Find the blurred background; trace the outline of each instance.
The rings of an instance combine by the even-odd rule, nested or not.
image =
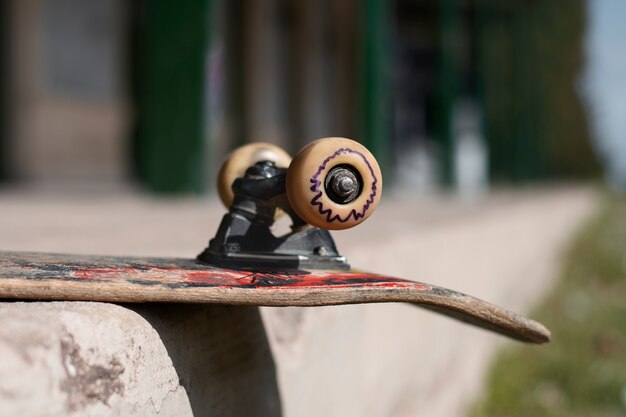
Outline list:
[[[522,184],[539,181],[596,178],[604,171],[615,185],[624,185],[626,152],[622,135],[624,102],[620,78],[625,63],[619,50],[626,36],[620,25],[624,7],[617,1],[527,1],[469,0],[321,1],[261,0],[257,1],[193,0],[180,4],[166,0],[2,0],[1,48],[0,171],[8,183],[112,185],[135,184],[153,192],[204,192],[211,189],[221,159],[231,149],[250,140],[277,143],[293,153],[310,140],[326,136],[346,136],[365,143],[380,160],[386,180],[404,193],[418,194],[444,188],[478,196],[492,184]]]
[[[553,331],[553,343],[537,348],[502,347],[501,338],[400,305],[366,305],[313,309],[261,309],[264,322],[257,333],[268,339],[272,352],[259,372],[279,388],[275,401],[287,416],[537,416],[617,416],[626,414],[626,201],[595,185],[603,181],[614,190],[626,190],[626,3],[622,0],[184,0],[0,0],[0,250],[192,257],[206,245],[224,212],[214,192],[216,174],[225,155],[237,146],[254,141],[272,142],[293,154],[309,141],[326,136],[345,136],[363,142],[381,162],[387,195],[366,225],[334,235],[340,248],[354,266],[452,288],[537,317]],[[39,384],[43,397],[61,383],[35,360],[17,364],[0,358],[0,404],[22,410],[32,402],[32,386]],[[221,379],[191,376],[178,368],[182,388],[201,387],[209,393],[240,393]],[[108,314],[95,305],[95,320],[87,329],[98,329]],[[206,414],[205,397],[191,398],[196,415]],[[223,341],[198,340],[197,353]],[[39,410],[11,415],[50,415],[45,401]],[[42,351],[52,363],[58,362],[58,352]],[[229,362],[223,366],[240,376],[240,368]],[[65,407],[64,396],[55,396],[58,407]]]

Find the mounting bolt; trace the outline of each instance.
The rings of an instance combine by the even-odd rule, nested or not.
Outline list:
[[[329,250],[324,246],[319,246],[314,249],[314,253],[317,255],[322,256],[329,256],[330,254]]]
[[[241,251],[241,248],[239,244],[237,243],[228,243],[223,245],[223,251],[227,253],[237,253]]]

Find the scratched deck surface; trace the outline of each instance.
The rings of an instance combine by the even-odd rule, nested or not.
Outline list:
[[[0,252],[0,298],[50,300],[80,300],[114,302],[174,302],[230,304],[269,306],[313,306],[383,302],[407,302],[522,341],[541,343],[548,341],[551,333],[541,324],[471,296],[428,284],[381,275],[354,271],[349,272],[288,270],[280,271],[253,271],[220,269],[189,259],[107,257],[28,253]]]

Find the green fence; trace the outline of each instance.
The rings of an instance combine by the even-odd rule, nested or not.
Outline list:
[[[439,150],[442,185],[453,185],[454,153],[453,111],[456,103],[468,97],[479,104],[483,132],[488,149],[490,180],[516,183],[566,177],[584,177],[598,173],[598,165],[591,148],[585,108],[576,90],[583,63],[583,39],[586,21],[584,0],[524,0],[520,2],[440,0],[436,2],[421,2],[418,9],[427,11],[434,24],[434,100],[430,100],[430,135]],[[149,189],[162,192],[203,190],[206,170],[205,70],[210,24],[210,0],[190,0],[182,3],[171,0],[143,0],[135,6],[134,96],[137,104],[137,131],[133,142],[137,176]],[[361,105],[351,131],[360,132],[360,140],[374,152],[389,179],[394,156],[394,96],[393,73],[396,65],[394,51],[399,1],[366,0],[355,5],[357,24],[345,26],[359,28],[354,37],[359,54],[354,80]],[[247,76],[245,22],[246,3],[240,0],[222,3],[225,9],[224,52],[228,82],[225,101],[233,145],[241,144],[250,136],[245,121]],[[287,112],[292,118],[303,117],[293,105]],[[285,129],[294,133],[294,141],[300,141],[293,125]],[[295,86],[286,79],[286,88]]]
[[[137,128],[134,143],[134,154],[137,176],[149,189],[160,192],[201,191],[205,188],[204,180],[205,148],[205,63],[208,47],[209,21],[209,0],[187,0],[183,2],[171,0],[148,0],[139,2],[135,10],[135,31],[134,84],[137,116]]]

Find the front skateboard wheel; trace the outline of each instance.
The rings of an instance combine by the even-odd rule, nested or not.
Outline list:
[[[245,145],[238,148],[228,155],[222,165],[217,178],[217,185],[220,198],[226,207],[229,208],[233,202],[234,196],[232,189],[233,182],[239,177],[243,176],[248,168],[258,162],[266,160],[274,162],[277,167],[287,168],[291,161],[291,156],[281,148],[273,144],[257,142]]]
[[[346,138],[332,137],[317,140],[304,147],[296,156],[289,167],[286,179],[286,189],[289,202],[296,214],[307,223],[320,228],[330,230],[339,230],[354,227],[369,217],[379,202],[382,190],[382,178],[379,166],[372,154],[363,146],[357,142]]]

